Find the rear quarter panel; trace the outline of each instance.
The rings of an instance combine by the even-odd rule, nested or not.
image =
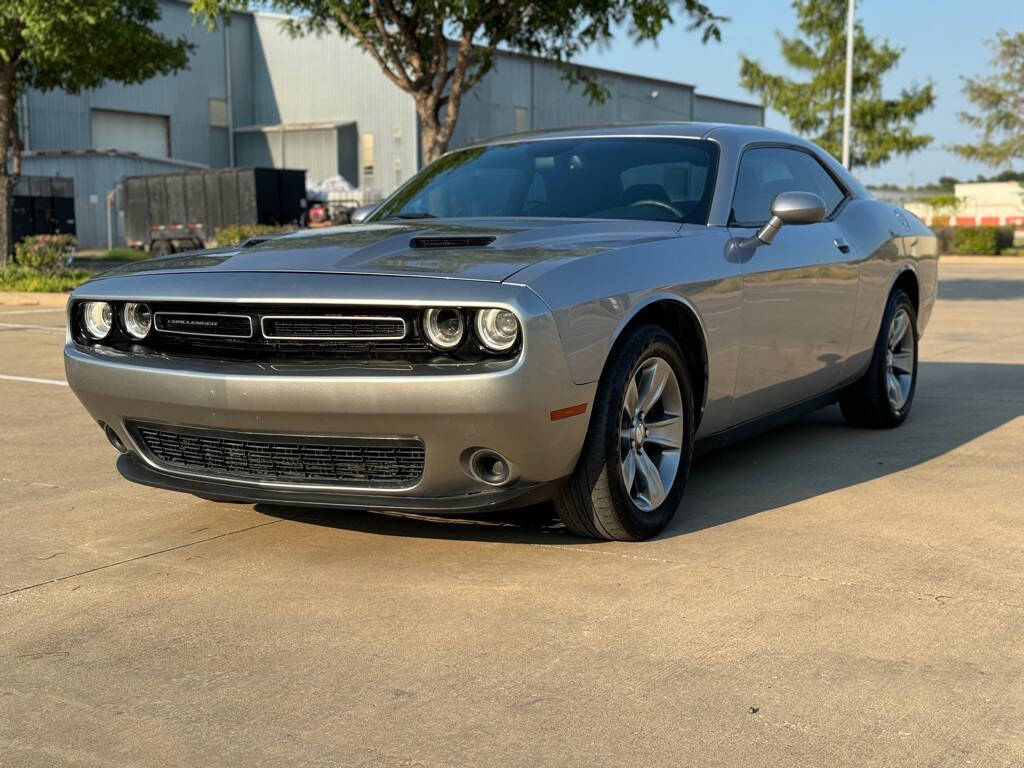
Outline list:
[[[843,215],[843,226],[849,241],[861,258],[860,290],[845,374],[846,379],[858,378],[867,367],[881,324],[887,300],[894,284],[902,273],[909,270],[916,276],[919,286],[919,332],[924,330],[934,305],[937,280],[937,240],[928,228],[902,208],[868,198],[852,200]]]

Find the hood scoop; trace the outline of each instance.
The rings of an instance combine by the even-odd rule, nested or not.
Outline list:
[[[472,248],[488,246],[495,240],[495,236],[421,236],[410,239],[410,247],[427,249],[434,248],[450,249],[455,248]]]

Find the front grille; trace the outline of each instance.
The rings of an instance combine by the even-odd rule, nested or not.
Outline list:
[[[403,307],[359,307],[347,308],[264,304],[211,306],[210,304],[152,302],[157,319],[154,331],[143,343],[153,351],[174,355],[257,361],[272,360],[339,360],[389,358],[406,358],[410,355],[430,356],[434,354],[420,335],[417,310]],[[187,334],[176,326],[173,333],[161,319],[168,317],[204,322],[218,320],[213,332]],[[229,318],[242,317],[245,322],[236,329],[238,333],[230,335],[226,332],[234,328]]]
[[[400,340],[406,337],[406,322],[400,317],[351,316],[321,316],[299,315],[278,316],[269,315],[261,317],[262,331],[265,338],[276,340],[344,340],[353,341]]]
[[[332,438],[220,431],[134,422],[128,422],[128,427],[136,441],[156,463],[165,467],[209,476],[283,483],[328,485],[373,489],[399,489],[413,487],[421,479],[425,458],[423,442],[413,438],[383,439],[359,438]]]

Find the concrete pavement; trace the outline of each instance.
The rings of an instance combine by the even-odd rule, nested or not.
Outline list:
[[[584,542],[567,535],[541,510],[495,518],[423,519],[380,514],[218,504],[127,484],[114,471],[114,451],[62,382],[63,305],[31,304],[31,298],[0,298],[0,764],[16,766],[204,765],[333,766],[1024,765],[1024,259],[989,262],[956,258],[941,265],[940,301],[923,343],[918,396],[908,423],[890,433],[851,430],[834,407],[750,442],[700,457],[693,470],[682,513],[664,536],[641,544]]]

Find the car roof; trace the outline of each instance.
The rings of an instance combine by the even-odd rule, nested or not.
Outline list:
[[[760,126],[706,122],[655,122],[651,123],[621,123],[590,126],[582,126],[508,134],[473,143],[469,146],[483,146],[520,141],[567,138],[634,137],[660,137],[697,139],[729,136],[742,142],[759,141],[778,141],[806,143],[801,139],[780,131]]]

